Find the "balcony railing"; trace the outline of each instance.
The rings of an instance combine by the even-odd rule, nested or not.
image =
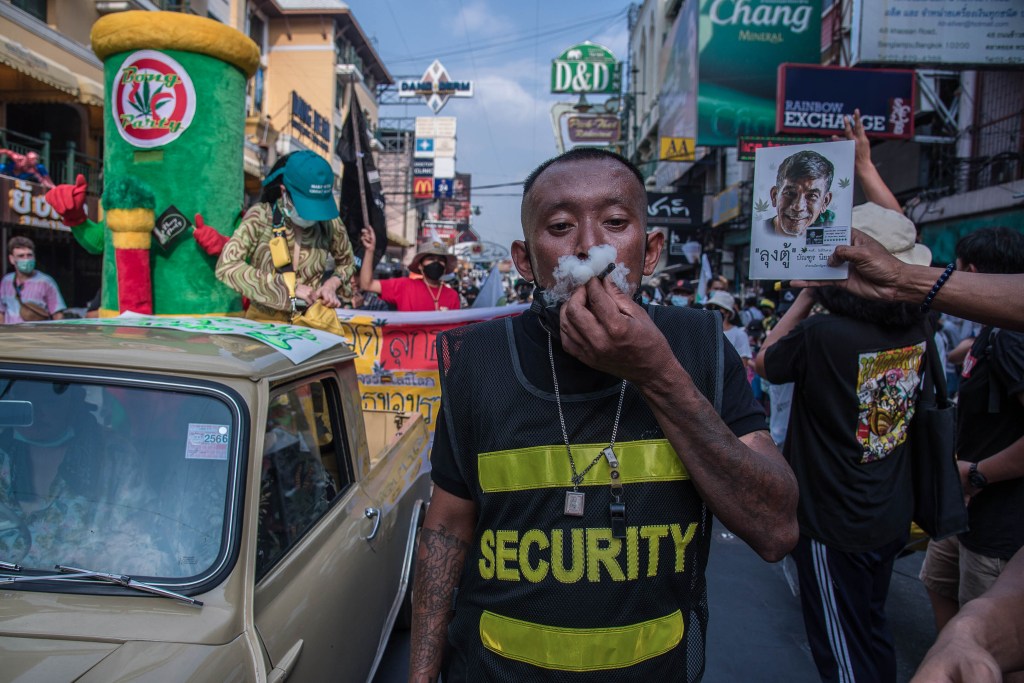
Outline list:
[[[27,135],[16,131],[0,128],[0,148],[5,148],[20,154],[26,154],[33,152],[38,154],[43,165],[50,169],[50,135],[44,132],[40,138]]]
[[[81,153],[73,141],[69,142],[67,148],[60,150],[53,150],[50,134],[45,132],[36,137],[12,130],[0,128],[0,146],[20,154],[35,152],[39,155],[40,161],[50,174],[50,178],[57,184],[65,183],[73,184],[78,174],[85,176],[88,186],[88,193],[98,196],[102,194],[103,163],[102,159]]]

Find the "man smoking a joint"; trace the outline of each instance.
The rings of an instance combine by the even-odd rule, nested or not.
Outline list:
[[[713,312],[673,307],[643,307],[634,300],[642,275],[654,272],[664,236],[646,232],[646,197],[642,176],[626,159],[605,151],[579,147],[539,166],[525,182],[521,214],[524,238],[512,245],[517,270],[538,286],[532,309],[521,315],[450,330],[437,339],[443,399],[432,455],[434,491],[416,556],[410,681],[434,681],[443,669],[445,681],[601,681],[696,680],[702,670],[708,606],[704,578],[713,514],[768,561],[779,561],[797,542],[795,479],[767,433],[763,412],[753,399],[738,355],[722,338],[720,319]]]

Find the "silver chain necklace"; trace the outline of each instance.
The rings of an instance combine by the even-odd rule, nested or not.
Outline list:
[[[627,382],[622,380],[617,409],[612,430],[609,446],[602,450],[584,470],[577,474],[569,440],[560,398],[560,390],[556,374],[550,331],[547,337],[548,352],[560,425],[572,474],[572,491],[566,491],[564,510],[564,514],[568,516],[582,517],[584,513],[585,494],[577,489],[585,476],[597,463],[603,457],[608,461],[610,469],[610,481],[612,492],[612,501],[610,508],[613,538],[625,538],[625,506],[622,502],[622,485],[620,481],[619,463],[614,451],[614,447],[621,416]]]

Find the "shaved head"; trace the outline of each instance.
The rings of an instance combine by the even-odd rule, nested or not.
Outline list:
[[[531,192],[539,178],[552,166],[577,162],[610,160],[619,164],[629,171],[636,180],[646,202],[646,189],[641,172],[630,162],[624,157],[616,153],[603,149],[591,147],[576,147],[558,156],[548,159],[533,170],[524,181],[523,199],[521,205],[521,223],[525,237],[529,239],[529,226],[531,222],[528,215],[531,209]],[[626,200],[623,196],[619,200]]]

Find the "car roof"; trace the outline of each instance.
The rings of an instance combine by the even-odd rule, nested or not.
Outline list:
[[[66,324],[58,323],[23,323],[15,325],[0,325],[0,363],[52,364],[85,367],[104,367],[121,370],[153,371],[178,375],[217,375],[255,379],[286,374],[298,365],[274,346],[240,334],[213,334],[188,330],[114,325]],[[343,342],[301,362],[302,366],[331,364],[355,358],[355,353]]]

